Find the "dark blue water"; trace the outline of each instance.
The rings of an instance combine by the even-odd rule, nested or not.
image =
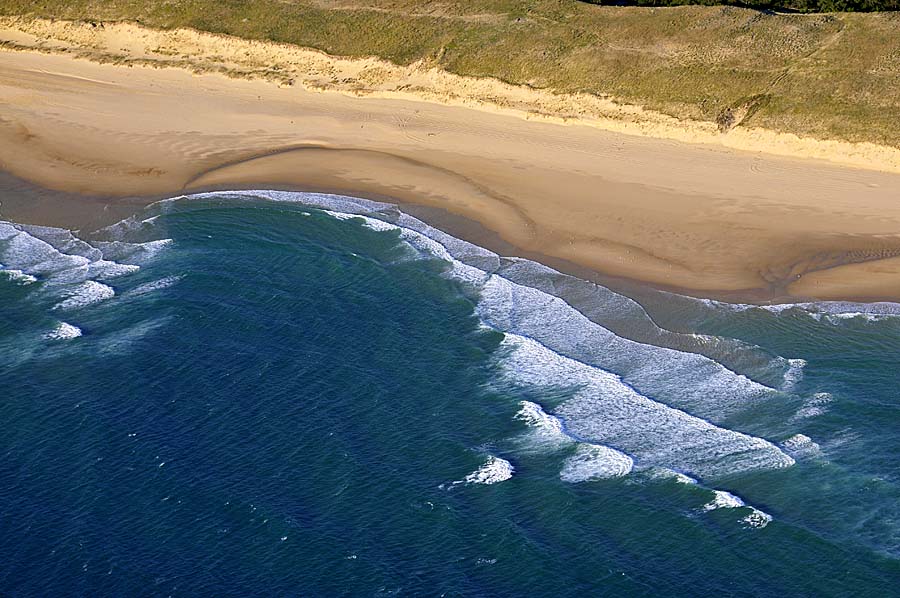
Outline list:
[[[301,194],[220,194],[163,202],[107,230],[79,233],[4,223],[0,233],[0,595],[435,596],[607,595],[900,596],[900,368],[900,322],[893,305],[818,304],[769,309],[719,304],[648,291],[629,297],[522,260],[507,259],[454,239],[383,204]]]

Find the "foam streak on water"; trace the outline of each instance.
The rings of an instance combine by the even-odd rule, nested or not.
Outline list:
[[[67,298],[54,305],[54,309],[65,310],[79,309],[113,297],[115,293],[114,289],[100,282],[90,280],[82,283],[66,291]]]
[[[605,446],[585,443],[579,445],[572,456],[567,458],[560,473],[560,478],[564,481],[574,483],[599,479],[615,478],[624,476],[631,472],[634,464],[630,456]]]
[[[514,382],[537,387],[570,386],[573,397],[556,409],[570,433],[587,443],[567,465],[570,478],[576,465],[584,469],[584,463],[612,463],[612,471],[630,471],[633,459],[643,466],[660,466],[705,477],[758,469],[787,467],[794,460],[768,441],[715,425],[761,401],[777,400],[778,392],[727,368],[707,355],[625,338],[594,321],[548,290],[575,285],[572,279],[539,264],[517,259],[509,259],[451,236],[401,212],[389,204],[337,196],[280,192],[238,192],[229,194],[303,203],[320,208],[337,219],[361,218],[366,226],[378,231],[393,231],[419,255],[446,262],[446,275],[469,286],[478,293],[477,313],[486,324],[506,334],[503,369]],[[105,229],[92,246],[61,230],[35,227],[29,231],[6,223],[0,231],[4,244],[2,258],[15,267],[64,277],[69,284],[55,308],[59,310],[77,310],[114,297],[114,289],[98,280],[126,265],[136,269],[172,242],[166,239],[137,243],[124,240],[127,234],[153,226],[152,220],[134,218]],[[624,314],[624,320],[640,320],[642,335],[689,347],[687,336],[661,330],[635,302],[596,284],[578,289],[602,299],[610,314]],[[790,362],[784,386],[794,385],[802,372],[802,362]],[[164,287],[175,281],[165,280],[138,287],[133,294]],[[693,341],[724,346],[728,343],[697,337]],[[560,427],[548,437],[562,438],[562,423],[554,418]],[[87,274],[79,279],[71,276],[72,270]]]
[[[753,528],[762,528],[772,521],[772,517],[768,514],[754,507],[747,505],[742,499],[735,495],[725,491],[719,490],[714,490],[714,495],[711,501],[704,505],[703,510],[708,511],[719,509],[729,509],[746,508],[750,511],[742,520],[746,527]]]
[[[845,320],[858,318],[868,322],[900,317],[900,303],[886,302],[861,303],[848,301],[823,301],[790,303],[766,305],[742,304],[729,303],[708,299],[692,298],[676,295],[671,295],[681,301],[690,301],[713,310],[728,312],[738,312],[755,310],[766,311],[774,314],[791,313],[800,313],[819,321],[823,321],[833,324],[838,324]]]
[[[704,356],[641,343],[617,336],[605,328],[593,323],[561,299],[531,288],[513,283],[499,276],[492,276],[482,288],[482,299],[478,307],[478,313],[486,323],[499,329],[532,338],[558,353],[617,374],[639,391],[712,420],[720,420],[747,407],[756,401],[774,398],[774,391],[730,370]]]
[[[554,350],[621,375],[630,383],[650,394],[670,399],[681,407],[699,409],[702,416],[710,418],[721,417],[749,402],[772,397],[773,389],[731,371],[718,362],[703,355],[639,342],[619,336],[592,321],[561,298],[537,288],[549,278],[562,276],[556,271],[527,260],[502,258],[493,252],[458,239],[397,210],[394,205],[330,195],[264,191],[228,192],[239,197],[263,197],[277,201],[301,202],[324,210],[343,219],[358,217],[370,228],[398,231],[404,241],[421,253],[448,262],[448,275],[475,286],[480,291],[479,314],[486,323],[498,329],[535,337]],[[611,311],[641,312],[649,322],[649,316],[631,300],[604,289]],[[800,364],[789,364],[781,358],[785,370],[796,372]],[[666,337],[665,333],[651,322],[657,337]],[[670,373],[664,381],[658,374],[662,369]],[[530,281],[527,285],[514,282],[511,278]],[[191,197],[211,197],[215,194],[199,194]],[[547,321],[555,322],[553,327],[546,326]],[[678,380],[670,385],[666,380]]]
[[[53,312],[77,312],[112,299],[116,294],[115,289],[106,282],[140,271],[139,263],[145,263],[171,242],[167,239],[136,243],[111,241],[92,244],[76,237],[71,231],[57,228],[18,224],[0,221],[0,270],[11,282],[36,288],[35,297],[51,299]],[[52,341],[73,339],[83,335],[79,326],[61,321],[54,329],[44,334],[43,339]],[[164,288],[175,282],[175,278],[141,285],[131,292],[138,294]],[[121,257],[129,259],[132,263],[115,261]]]
[[[138,265],[118,262],[108,253],[76,237],[68,230],[15,224],[0,221],[0,264],[20,278],[27,277],[28,282],[34,282],[39,278],[52,286],[66,286],[93,281],[107,280],[135,272],[140,269]],[[135,252],[143,251],[151,253],[157,252],[170,241],[163,240],[137,244],[127,244]]]
[[[871,324],[853,316],[839,326],[820,324],[800,309],[727,313],[631,287],[640,301],[520,258],[508,258],[452,237],[386,204],[317,195],[250,193],[154,204],[137,216],[80,239],[63,229],[0,225],[0,288],[7,316],[0,319],[0,363],[9,397],[0,402],[9,433],[3,437],[7,516],[0,523],[10,556],[4,590],[33,595],[75,587],[128,596],[150,583],[163,594],[255,593],[461,595],[697,595],[728,591],[749,595],[887,595],[896,586],[898,545],[896,441],[896,321]],[[247,556],[221,571],[208,568],[225,553]],[[303,203],[274,205],[265,198]]]
[[[22,270],[14,269],[10,269],[8,270],[0,270],[0,274],[7,276],[10,280],[22,285],[28,285],[37,282],[37,278],[32,275],[24,273]]]
[[[525,261],[510,262],[490,251],[446,234],[386,204],[339,196],[262,191],[228,192],[236,197],[262,197],[277,201],[299,202],[319,208],[342,220],[359,217],[365,225],[376,230],[397,232],[405,242],[423,256],[442,260],[448,264],[446,275],[471,286],[478,294],[477,312],[484,323],[506,334],[504,371],[519,383],[540,387],[580,385],[572,398],[556,410],[570,432],[589,442],[623,451],[644,465],[666,467],[703,476],[715,476],[750,470],[792,466],[794,460],[769,441],[714,425],[760,401],[778,400],[778,392],[727,368],[704,355],[644,343],[619,336],[585,316],[561,298],[534,287],[514,282],[500,274],[508,263],[522,280]],[[558,272],[536,264],[528,276]],[[191,197],[212,197],[210,193]]]
[[[556,416],[546,413],[540,405],[529,401],[521,401],[521,408],[515,417],[527,424],[532,432],[525,437],[529,449],[550,450],[560,450],[569,449],[571,454],[564,460],[559,476],[564,482],[574,483],[600,479],[620,477],[631,472],[634,464],[633,459],[628,455],[606,446],[579,441],[566,431],[563,422]]]
[[[504,371],[513,381],[533,387],[552,389],[570,387],[573,396],[555,410],[565,422],[568,431],[581,439],[611,447],[634,457],[638,465],[663,467],[706,477],[759,469],[783,468],[793,464],[794,460],[768,441],[716,426],[702,419],[655,401],[639,393],[613,374],[555,353],[534,340],[508,333],[503,343],[508,351],[503,363]]]
[[[483,465],[467,476],[462,482],[469,484],[493,485],[509,479],[514,475],[514,468],[510,462],[499,457],[493,456],[489,456]]]
[[[82,335],[82,331],[77,327],[65,322],[60,322],[56,328],[45,334],[44,338],[51,340],[67,340],[79,337]]]

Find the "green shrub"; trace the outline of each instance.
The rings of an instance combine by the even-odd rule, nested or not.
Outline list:
[[[812,13],[817,12],[864,12],[895,11],[900,10],[900,0],[725,0],[580,0],[591,4],[627,6],[652,6],[657,7],[691,5],[728,5],[763,10]]]

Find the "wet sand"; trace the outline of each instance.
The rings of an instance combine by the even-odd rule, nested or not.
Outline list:
[[[473,221],[525,255],[665,287],[690,290],[693,294],[760,300],[786,297],[900,299],[900,174],[841,166],[818,160],[783,157],[605,130],[595,126],[522,118],[514,114],[397,97],[361,97],[208,74],[197,75],[182,69],[102,64],[61,54],[0,51],[0,168],[37,186],[90,198],[71,201],[86,210],[128,210],[156,198],[204,189],[266,187],[335,192],[428,207]],[[66,196],[31,203],[21,191],[3,194],[2,217],[81,228],[92,220],[59,208]]]

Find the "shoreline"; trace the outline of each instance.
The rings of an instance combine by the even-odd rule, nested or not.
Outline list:
[[[589,272],[699,296],[763,302],[775,299],[900,299],[900,209],[895,204],[900,175],[890,173],[627,134],[571,122],[567,124],[427,101],[303,89],[270,82],[138,64],[100,64],[77,56],[49,53],[45,51],[0,51],[0,99],[5,108],[0,126],[0,168],[41,186],[100,197],[98,204],[119,206],[115,196],[159,198],[210,189],[258,187],[335,193],[439,210],[477,223],[523,256],[549,264],[568,263]]]
[[[92,197],[42,188],[0,170],[0,193],[5,199],[0,205],[0,219],[15,223],[63,228],[76,232],[97,230],[124,220],[161,201],[200,194],[257,191],[269,192],[308,193],[343,196],[335,189],[305,188],[275,184],[269,185],[197,188],[188,192],[144,197],[132,197],[123,203],[121,198]],[[638,279],[606,274],[571,261],[523,249],[505,241],[498,234],[477,221],[453,213],[439,207],[403,202],[391,197],[371,193],[347,197],[396,205],[399,210],[453,237],[506,257],[521,258],[544,265],[562,274],[605,287],[633,298],[649,293],[666,292],[689,298],[706,299],[727,303],[765,306],[795,304],[820,301],[811,296],[774,295],[755,289],[724,292],[699,293],[689,288],[648,283]],[[853,303],[876,303],[884,301],[876,297],[848,296],[841,300]]]

